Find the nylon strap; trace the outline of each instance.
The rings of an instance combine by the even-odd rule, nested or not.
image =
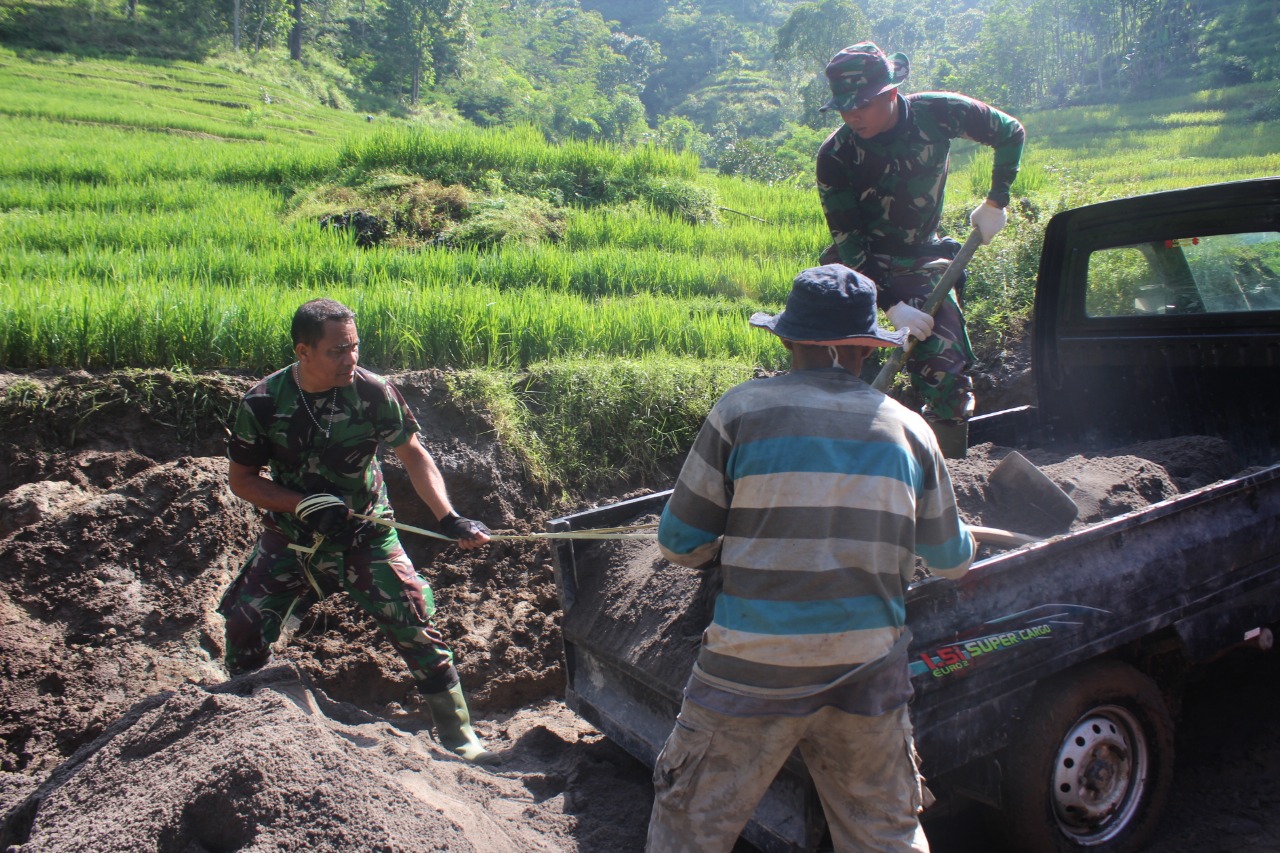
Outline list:
[[[490,533],[490,541],[498,541],[570,539],[588,540],[635,539],[656,539],[656,523],[576,531],[546,532],[523,534],[512,534]],[[459,540],[430,530],[378,517],[365,515],[353,512],[352,517],[400,530],[430,537],[448,542],[455,542]],[[321,544],[318,540],[315,545],[309,548],[298,544],[289,544],[290,549],[308,554],[314,554]]]
[[[604,528],[580,531],[546,532],[523,534],[508,534],[490,533],[490,541],[508,540],[571,539],[653,539],[657,536],[656,532],[640,532],[650,530],[657,525],[650,524],[626,527]],[[401,530],[451,542],[459,540],[436,532],[382,518],[353,513],[353,517]]]

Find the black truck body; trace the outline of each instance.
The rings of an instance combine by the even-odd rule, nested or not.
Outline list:
[[[974,801],[1005,812],[1017,850],[1137,850],[1156,824],[1172,771],[1172,728],[1179,682],[1188,669],[1244,642],[1265,646],[1280,618],[1280,264],[1280,178],[1201,187],[1100,203],[1057,214],[1046,228],[1035,301],[1033,367],[1038,404],[973,419],[969,440],[1016,448],[1063,447],[1084,453],[1180,435],[1222,436],[1254,469],[1155,505],[982,560],[960,580],[926,579],[908,589],[914,725],[924,771],[940,807]],[[684,679],[661,679],[610,652],[607,624],[595,619],[589,632],[574,632],[572,619],[584,543],[562,539],[554,557],[566,627],[564,636],[569,705],[640,759],[652,765],[678,711]],[[824,836],[821,809],[801,762],[793,757],[762,802],[743,836],[764,850],[817,850]],[[552,530],[606,527],[661,508],[666,492],[557,519]]]

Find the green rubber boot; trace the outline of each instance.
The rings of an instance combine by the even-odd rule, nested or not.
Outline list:
[[[461,686],[459,682],[445,692],[424,695],[435,725],[438,740],[447,749],[470,762],[480,764],[492,764],[498,761],[498,755],[487,750],[471,725],[469,712]]]
[[[949,421],[929,420],[928,422],[936,437],[944,458],[951,459],[966,459],[968,446],[968,420],[953,420]]]

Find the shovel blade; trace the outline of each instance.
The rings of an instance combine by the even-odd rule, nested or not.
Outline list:
[[[1065,532],[1079,515],[1079,509],[1071,497],[1036,466],[1016,451],[1012,451],[996,466],[989,478],[989,483],[1001,505],[1023,513],[1023,524],[1009,525],[1013,529],[1050,535]]]

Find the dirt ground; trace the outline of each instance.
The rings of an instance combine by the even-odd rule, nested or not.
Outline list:
[[[0,435],[0,851],[451,850],[612,852],[641,849],[652,796],[648,770],[564,706],[559,607],[546,543],[506,540],[477,555],[406,534],[410,554],[436,590],[439,626],[454,648],[479,732],[504,760],[493,770],[470,766],[437,747],[425,728],[426,715],[400,662],[357,610],[335,597],[312,609],[268,669],[229,682],[221,668],[222,624],[213,608],[253,543],[257,513],[227,491],[221,437],[215,428],[193,437],[128,408],[109,407],[61,425],[34,419],[29,429]],[[1277,655],[1234,655],[1190,689],[1184,710],[1174,799],[1153,851],[1280,851],[1280,723],[1274,713],[1280,682]],[[438,374],[421,372],[395,377],[424,425],[424,442],[439,462],[458,510],[506,533],[540,530],[550,515],[485,424],[446,398]],[[1145,444],[1099,458],[1028,456],[1081,505],[1080,524],[1129,511],[1240,471],[1226,445],[1202,439]],[[987,445],[951,466],[957,494],[970,522],[1015,528],[1025,512],[990,493],[987,477],[1006,450]],[[935,850],[990,850],[980,825],[945,820],[929,827]],[[392,459],[386,474],[399,521],[428,528],[431,522]],[[0,375],[0,396],[20,379],[73,388],[91,376]],[[674,635],[697,641],[687,613],[672,612]],[[232,392],[248,388],[248,378],[224,377]]]

